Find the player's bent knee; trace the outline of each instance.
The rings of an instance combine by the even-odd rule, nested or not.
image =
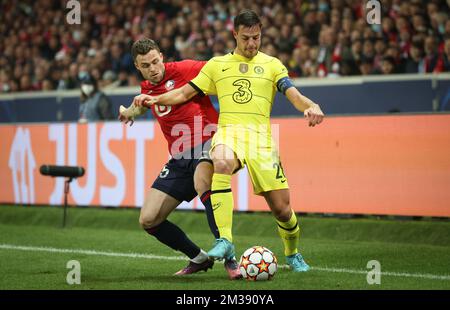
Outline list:
[[[285,222],[289,221],[290,218],[292,213],[291,209],[289,204],[279,204],[281,205],[276,205],[274,209],[273,207],[273,214],[276,218],[276,219],[280,221]]]
[[[140,217],[139,219],[139,223],[142,228],[145,229],[151,228],[152,222],[148,220],[148,219],[144,217]]]
[[[155,216],[147,214],[141,214],[140,218],[139,219],[140,226],[145,230],[156,226],[160,224],[162,222],[160,221],[159,221],[157,216]]]
[[[214,171],[215,173],[226,174],[232,174],[234,169],[234,161],[232,160],[226,160],[221,159],[217,160],[214,160]]]

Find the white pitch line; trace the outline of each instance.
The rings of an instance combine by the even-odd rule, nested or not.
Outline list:
[[[13,250],[29,251],[40,252],[63,253],[81,254],[88,255],[104,256],[117,257],[140,258],[149,259],[172,260],[184,260],[187,258],[180,256],[161,256],[148,254],[132,253],[122,253],[99,251],[94,250],[74,249],[66,249],[47,247],[25,246],[21,246],[6,244],[0,244],[0,249]]]
[[[7,244],[0,244],[0,249],[9,250],[15,250],[37,252],[64,253],[78,254],[100,256],[118,257],[137,258],[149,259],[170,260],[186,260],[186,257],[182,256],[164,256],[136,253],[122,253],[80,249],[65,249],[49,247],[23,246]],[[433,280],[450,280],[450,275],[419,274],[415,273],[385,272],[381,272],[382,276],[404,277],[428,279]],[[315,271],[339,273],[360,274],[367,274],[369,271],[341,268],[315,267],[310,268]],[[279,265],[279,268],[286,269],[288,265]]]
[[[390,272],[380,272],[380,275],[384,276],[405,277],[420,278],[424,279],[439,280],[450,280],[450,275],[444,275],[424,274],[410,273]],[[362,274],[366,274],[369,272],[367,271],[361,270],[357,270],[342,268],[329,268],[315,267],[311,267],[312,270],[323,271],[328,272],[343,273]]]

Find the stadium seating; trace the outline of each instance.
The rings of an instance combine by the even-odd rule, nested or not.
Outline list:
[[[139,85],[139,79],[133,65],[129,49],[133,41],[142,37],[150,37],[159,42],[168,61],[186,58],[205,59],[228,52],[234,48],[234,39],[231,33],[233,15],[245,6],[243,1],[140,1],[136,0],[120,1],[95,1],[81,0],[81,17],[79,25],[66,23],[67,8],[64,1],[36,0],[38,1],[4,2],[0,4],[0,79],[0,92],[78,89],[78,73],[88,69],[103,87],[134,86]],[[287,1],[283,4],[276,1],[260,1],[252,1],[250,7],[262,16],[264,29],[261,51],[278,56],[287,66],[292,77],[333,77],[365,74],[416,73],[437,73],[449,70],[450,40],[449,8],[445,0],[426,1],[422,0],[383,2],[381,9],[381,23],[370,25],[366,20],[365,1],[331,1],[327,0]]]

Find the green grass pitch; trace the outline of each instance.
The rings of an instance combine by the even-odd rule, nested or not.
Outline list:
[[[173,251],[146,234],[138,225],[139,210],[126,209],[69,208],[66,228],[61,228],[63,210],[56,207],[34,207],[0,206],[0,289],[55,289],[68,290],[91,289],[210,290],[255,290],[352,289],[370,290],[375,289],[450,289],[450,222],[425,220],[418,221],[369,218],[359,219],[343,219],[308,216],[299,217],[302,231],[300,250],[312,268],[310,272],[296,274],[285,268],[281,241],[277,235],[273,216],[265,213],[234,213],[234,239],[237,256],[252,245],[264,245],[276,253],[281,267],[272,281],[253,282],[228,280],[222,263],[217,262],[212,270],[184,277],[176,277],[172,275],[188,263],[181,253]],[[193,240],[206,250],[212,246],[213,238],[209,231],[204,212],[176,211],[168,218],[184,229]],[[381,268],[381,284],[371,284],[367,283],[367,263],[372,260],[379,261]],[[80,263],[80,284],[69,285],[66,280],[69,270],[66,263],[73,259]]]

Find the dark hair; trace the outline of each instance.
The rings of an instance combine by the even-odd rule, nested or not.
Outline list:
[[[373,65],[374,60],[373,57],[366,56],[362,56],[360,59],[359,63],[357,64],[361,65],[364,64],[368,64]]]
[[[395,59],[391,56],[384,56],[382,59],[382,61],[385,61],[390,62],[395,68]]]
[[[138,55],[143,55],[147,54],[150,50],[155,50],[159,52],[160,52],[160,49],[157,43],[151,39],[145,38],[134,42],[132,46],[131,52],[132,52],[133,59],[135,62]]]
[[[418,41],[414,42],[414,40],[411,45],[411,49],[413,47],[419,49],[422,53],[424,49],[423,44],[423,43]]]
[[[242,25],[245,27],[251,27],[257,25],[261,27],[263,26],[259,17],[254,11],[245,9],[247,10],[242,11],[235,17],[234,22],[234,31],[238,31],[240,25]]]

